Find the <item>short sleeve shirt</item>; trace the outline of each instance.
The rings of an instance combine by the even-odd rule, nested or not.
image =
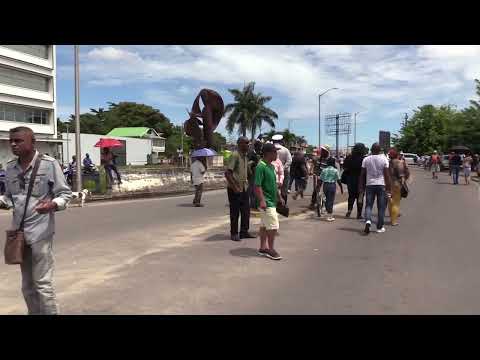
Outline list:
[[[243,155],[238,152],[234,152],[229,159],[227,169],[232,171],[233,177],[238,183],[244,192],[248,187],[248,154]]]
[[[385,186],[384,171],[385,168],[389,168],[389,163],[387,158],[382,154],[377,155],[371,155],[365,158],[362,163],[362,168],[366,168],[366,175],[367,181],[366,185],[369,186],[380,185]]]
[[[193,185],[199,185],[203,183],[204,181],[204,174],[206,170],[202,162],[197,160],[196,162],[195,160],[191,166],[191,171],[192,175]]]
[[[334,183],[340,179],[338,170],[331,166],[329,166],[321,172],[320,179],[322,181],[326,183]]]
[[[262,188],[262,189],[267,207],[276,207],[277,203],[277,195],[276,176],[274,166],[266,163],[262,159],[258,164],[256,168],[255,177],[255,185]]]

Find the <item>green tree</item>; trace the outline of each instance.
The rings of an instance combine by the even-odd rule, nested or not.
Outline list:
[[[275,127],[275,119],[279,119],[276,112],[264,105],[271,100],[271,96],[264,96],[260,93],[254,93],[255,82],[250,82],[242,90],[236,89],[229,89],[229,91],[234,97],[234,103],[228,104],[225,108],[225,115],[227,115],[227,121],[226,128],[230,135],[237,126],[238,128],[238,133],[244,136],[247,136],[247,131],[251,131],[251,139],[253,140],[257,130],[261,128],[263,123],[265,122],[273,128]]]
[[[166,156],[170,158],[178,156],[178,150],[181,149],[182,139],[182,126],[173,126],[170,134],[166,140]],[[187,136],[183,132],[183,141],[184,155],[188,155],[192,147],[192,143],[191,138]]]
[[[272,130],[264,135],[271,139],[275,134],[281,134],[283,137],[283,139],[285,146],[289,148],[289,147],[298,145],[303,144],[307,144],[307,142],[304,136],[298,136],[287,129],[284,130],[279,132],[279,131]]]
[[[167,138],[172,132],[173,126],[168,118],[158,110],[148,105],[135,103],[136,102],[121,102],[117,104],[113,103],[109,103],[109,111],[103,112],[105,131],[108,132],[117,127],[147,127],[155,129],[159,133],[163,133]],[[99,113],[96,114],[98,117]]]
[[[401,129],[399,133],[393,136],[393,143],[397,148],[406,152],[413,152],[421,154],[430,153],[434,150],[438,150],[444,152],[448,151],[452,146],[459,145],[467,146],[475,152],[480,152],[480,100],[470,100],[470,106],[460,111],[457,110],[455,106],[447,105],[436,107],[432,105],[425,105],[420,107],[414,111],[414,116]],[[480,98],[480,81],[476,78],[475,82],[477,98]]]
[[[213,137],[213,149],[217,152],[221,152],[224,148],[227,142],[226,138],[224,136],[217,132],[214,132]]]
[[[67,126],[64,122],[59,119],[61,118],[57,118],[57,133],[61,134],[62,133],[66,133],[67,131]]]

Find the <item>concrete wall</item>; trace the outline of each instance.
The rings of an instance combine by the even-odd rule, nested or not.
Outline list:
[[[127,165],[143,165],[147,164],[147,155],[151,153],[151,149],[152,147],[150,139],[143,139],[110,136],[107,137],[126,141],[126,161]],[[102,138],[108,138],[104,135],[90,134],[81,134],[81,144],[82,162],[86,153],[88,153],[95,165],[100,165],[100,148],[93,146]],[[64,163],[67,164],[75,153],[75,134],[71,132],[68,136],[68,143],[65,141],[63,145]],[[67,133],[62,133],[62,139],[67,139]],[[69,157],[67,160],[67,145]]]
[[[127,193],[164,192],[176,192],[193,190],[194,188],[190,181],[190,171],[175,170],[169,171],[152,170],[150,171],[125,171],[121,174],[123,183],[120,187],[114,186],[113,191],[114,194]],[[224,176],[224,169],[208,171],[205,175],[205,182],[204,186],[207,188],[222,188],[226,187],[226,182]]]

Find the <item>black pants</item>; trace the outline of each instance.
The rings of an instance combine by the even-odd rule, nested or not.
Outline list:
[[[357,202],[357,216],[361,216],[363,207],[363,193],[359,193],[358,184],[359,186],[359,177],[348,177],[347,183],[348,191],[348,211],[351,212],[353,208],[355,201]]]
[[[193,202],[193,204],[199,204],[201,203],[201,199],[203,191],[203,182],[202,184],[196,185],[195,186],[195,196]]]
[[[254,188],[255,188],[254,183],[254,178],[251,178],[249,181],[248,192],[249,196],[249,200],[250,206],[252,209],[256,209],[258,206]]]
[[[335,199],[336,191],[336,183],[324,183],[323,186],[323,191],[325,195],[326,201],[326,202],[325,206],[328,214],[332,214],[333,212],[333,207]]]
[[[313,190],[312,195],[311,202],[310,206],[315,206],[317,201],[317,195],[316,186],[317,188],[318,177],[316,176],[314,176],[312,182],[313,180]]]
[[[113,176],[111,172],[114,171],[116,175],[118,183],[121,183],[121,177],[116,166],[114,165],[108,165],[104,167],[106,168],[105,169],[109,178],[110,184],[113,184]]]
[[[238,235],[238,227],[239,217],[241,216],[240,234],[244,234],[248,233],[249,229],[250,212],[249,195],[248,191],[244,191],[240,193],[236,193],[231,189],[229,188],[227,189],[230,208],[230,213],[231,235]]]

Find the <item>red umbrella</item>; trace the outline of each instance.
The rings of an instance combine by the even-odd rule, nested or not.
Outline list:
[[[124,145],[119,140],[115,139],[105,138],[101,138],[95,145],[95,147],[106,148],[117,147],[121,147]]]

